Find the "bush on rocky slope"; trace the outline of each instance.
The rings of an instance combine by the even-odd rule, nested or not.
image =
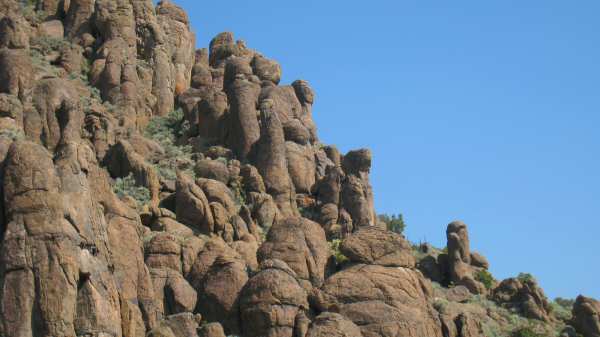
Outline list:
[[[165,116],[157,116],[151,119],[145,130],[145,136],[157,142],[164,149],[164,156],[155,163],[155,167],[159,175],[165,179],[170,180],[175,180],[177,170],[183,168],[186,173],[193,177],[194,175],[193,165],[194,161],[192,147],[189,145],[182,145],[178,144],[178,139],[182,137],[190,126],[183,118],[183,111],[180,109],[176,109]]]

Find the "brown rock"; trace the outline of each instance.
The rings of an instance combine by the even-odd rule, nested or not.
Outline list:
[[[245,263],[236,259],[230,259],[219,257],[214,262],[204,277],[198,290],[199,298],[197,309],[205,319],[211,322],[217,322],[221,323],[229,334],[234,334],[239,332],[238,320],[239,314],[239,306],[238,297],[240,292],[248,280]]]
[[[315,185],[316,175],[316,168],[314,152],[311,146],[302,146],[292,142],[285,142],[287,163],[289,175],[295,188],[296,193],[310,193]]]
[[[474,274],[477,270],[471,266],[471,259],[470,246],[466,224],[459,221],[454,221],[448,225],[447,232],[447,237],[448,257],[447,261],[448,275],[451,282],[456,285],[465,285],[473,294],[483,294],[487,291],[484,285],[480,282],[475,280]]]
[[[192,179],[183,174],[178,174],[178,177],[176,185],[176,212],[178,221],[197,229],[204,233],[214,233],[214,221],[212,212],[207,198],[202,189],[195,184]]]
[[[329,277],[320,290],[314,290],[311,296],[311,303],[320,310],[339,313],[346,317],[360,327],[363,336],[442,336],[441,325],[437,313],[428,302],[432,294],[431,286],[420,273],[404,267],[392,268],[380,266],[358,264],[343,270]]]
[[[579,295],[577,298],[572,311],[573,316],[571,323],[579,333],[586,337],[596,337],[600,336],[600,302],[590,298]]]
[[[258,251],[258,257],[259,263],[271,259],[278,259],[284,261],[297,275],[299,279],[310,282],[313,286],[320,286],[324,280],[326,266],[331,254],[323,229],[316,223],[304,218],[289,218],[279,223],[275,224],[270,230],[265,241]]]
[[[46,21],[40,24],[38,28],[39,34],[48,38],[62,40],[64,35],[64,28],[61,20],[51,20],[50,21]]]
[[[22,100],[24,100],[30,95],[33,84],[33,70],[27,50],[21,49],[5,49],[0,50],[0,92],[11,94],[17,96]]]
[[[229,171],[226,164],[219,160],[215,160],[203,159],[204,160],[199,160],[194,168],[197,177],[216,180],[226,184],[229,182]]]
[[[240,174],[243,180],[243,185],[247,193],[254,192],[263,193],[267,191],[263,181],[262,177],[254,166],[247,164],[241,167]]]
[[[487,259],[482,255],[476,252],[471,251],[470,256],[471,265],[472,265],[479,268],[488,269],[489,267],[489,263]]]
[[[241,322],[242,330],[247,337],[260,337],[264,336],[283,337],[293,337],[298,315],[302,316],[304,311],[308,310],[307,294],[294,277],[293,272],[287,268],[285,263],[281,261],[266,261],[261,264],[262,270],[248,281],[240,296]]]
[[[246,159],[251,150],[260,137],[261,133],[257,116],[258,97],[260,90],[260,86],[243,78],[236,78],[227,89],[228,96],[228,100],[230,104],[230,114],[228,119],[229,123],[228,127],[229,131],[229,136],[227,140],[227,144],[234,152],[240,160]]]
[[[0,19],[0,48],[20,49],[29,47],[29,33],[31,29],[30,25],[22,16],[10,15]]]
[[[316,317],[314,321],[311,324],[306,337],[328,337],[332,336],[341,337],[363,337],[359,327],[352,322],[341,315],[335,313],[325,312]]]
[[[410,244],[401,235],[374,227],[366,227],[357,231],[345,239],[342,243],[340,247],[341,252],[353,262],[386,266],[415,268],[415,260],[412,254]]]
[[[261,104],[261,124],[262,126],[260,140],[257,146],[256,166],[258,170],[263,178],[267,191],[273,198],[279,209],[284,217],[295,216],[298,214],[296,203],[294,186],[288,173],[285,142],[281,123],[277,115],[273,110],[273,101],[269,100],[264,100]]]
[[[146,264],[149,268],[169,268],[178,272],[181,273],[181,247],[176,237],[167,233],[157,233],[145,246],[145,250],[146,256],[145,260]]]
[[[135,179],[136,184],[147,187],[150,193],[153,203],[157,204],[159,196],[160,184],[158,176],[153,166],[147,162],[141,155],[137,153],[133,146],[127,141],[122,140],[110,149],[105,159],[105,163],[109,171],[113,177],[126,177],[131,173]]]
[[[196,185],[201,188],[206,196],[208,201],[211,203],[215,202],[220,204],[227,210],[229,217],[237,213],[237,207],[232,193],[228,187],[223,183],[219,181],[215,180],[202,178],[198,178],[196,181]]]
[[[499,304],[505,307],[514,309],[521,313],[523,316],[548,322],[552,320],[550,313],[551,310],[550,305],[543,291],[534,279],[524,279],[510,278],[502,281],[492,292],[492,299]]]
[[[198,336],[201,337],[226,337],[225,333],[222,326],[218,323],[207,323],[202,326],[199,330]]]
[[[268,59],[259,54],[255,54],[251,62],[254,74],[258,76],[261,80],[274,82],[274,84],[278,84],[281,78],[281,69],[280,65],[276,62]]]

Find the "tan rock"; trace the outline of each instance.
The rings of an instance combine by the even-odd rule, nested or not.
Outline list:
[[[374,227],[367,227],[358,230],[343,241],[340,247],[341,252],[353,262],[386,266],[391,266],[413,268],[415,267],[415,260],[412,254],[412,247],[401,235]]]
[[[307,281],[311,284],[318,287],[322,284],[325,278],[325,271],[327,263],[331,254],[323,229],[316,223],[304,218],[289,218],[282,222],[275,224],[270,230],[265,241],[260,248],[258,252],[258,259],[259,263],[271,259],[278,259],[284,261],[297,275],[299,279]]]

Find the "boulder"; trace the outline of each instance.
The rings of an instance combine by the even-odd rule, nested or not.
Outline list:
[[[306,218],[289,218],[279,223],[277,223],[270,229],[265,242],[261,246],[257,254],[259,263],[271,259],[278,259],[284,261],[296,274],[299,279],[308,283],[307,287],[314,286],[320,286],[324,281],[326,267],[331,254],[323,229],[316,223],[307,219]]]
[[[194,168],[194,172],[196,172],[196,176],[200,178],[204,178],[216,180],[226,184],[229,182],[229,171],[227,168],[227,164],[219,160],[202,159],[197,162]]]
[[[261,265],[261,271],[249,280],[240,295],[241,325],[245,337],[261,337],[265,336],[280,337],[296,337],[295,330],[302,330],[303,323],[301,318],[305,316],[304,312],[308,310],[309,306],[307,299],[307,293],[295,278],[294,272],[282,261],[266,260]]]
[[[548,322],[552,321],[550,304],[543,291],[537,284],[534,278],[509,278],[502,281],[497,287],[493,289],[492,295],[492,299],[499,304],[505,307],[513,309],[519,312],[525,317]]]
[[[600,302],[594,299],[579,295],[576,300],[572,310],[573,317],[571,323],[579,333],[586,337],[596,337],[600,336]]]
[[[392,232],[375,227],[365,227],[357,231],[345,239],[342,243],[340,247],[341,252],[353,262],[395,267],[402,267],[415,268],[415,260],[412,254],[412,248],[403,236]]]
[[[213,214],[210,207],[209,202],[205,194],[201,188],[195,184],[193,180],[184,174],[178,174],[176,185],[176,207],[177,221],[197,229],[206,234],[214,232],[214,223]]]
[[[442,337],[441,324],[435,309],[428,303],[433,294],[430,283],[417,271],[408,268],[400,267],[393,268],[374,265],[358,264],[347,268],[329,277],[320,289],[314,289],[311,295],[311,304],[320,311],[326,311],[338,313],[346,317],[359,326],[363,336],[375,337],[420,336]]]
[[[479,271],[471,265],[471,261],[470,244],[468,235],[467,226],[462,221],[454,221],[449,224],[446,231],[448,252],[447,263],[447,273],[450,282],[456,285],[465,285],[473,294],[485,294],[487,291],[485,285],[475,279],[474,273]]]
[[[218,323],[208,323],[201,326],[198,332],[198,337],[226,337],[225,333],[222,326]]]
[[[196,309],[208,322],[218,322],[222,324],[228,334],[236,334],[240,332],[238,324],[239,310],[239,302],[238,297],[242,289],[248,280],[247,268],[245,263],[237,259],[218,257],[204,276],[198,289],[198,297],[199,301]]]
[[[361,337],[363,336],[359,327],[351,321],[341,315],[336,313],[324,312],[317,316],[311,324],[308,330],[306,337],[327,337],[331,336],[342,337]]]

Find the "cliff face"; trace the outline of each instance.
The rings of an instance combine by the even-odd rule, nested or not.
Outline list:
[[[0,2],[0,337],[59,336],[171,337],[240,335],[249,337],[384,336],[490,336],[490,323],[509,331],[508,311],[478,310],[485,296],[525,317],[536,319],[540,329],[556,329],[564,326],[550,311],[548,302],[534,281],[506,280],[496,287],[480,277],[489,267],[484,257],[470,250],[466,225],[456,221],[448,226],[448,251],[444,253],[425,247],[414,249],[403,236],[386,230],[377,222],[369,176],[372,155],[365,148],[342,155],[335,147],[321,145],[311,113],[315,95],[307,82],[299,79],[290,85],[279,85],[281,69],[278,63],[245,46],[230,33],[221,33],[210,42],[210,48],[197,50],[186,12],[168,0],[154,6],[151,0],[42,0],[22,2],[11,0]],[[585,297],[575,304],[573,325],[586,336],[599,336],[598,303]]]

